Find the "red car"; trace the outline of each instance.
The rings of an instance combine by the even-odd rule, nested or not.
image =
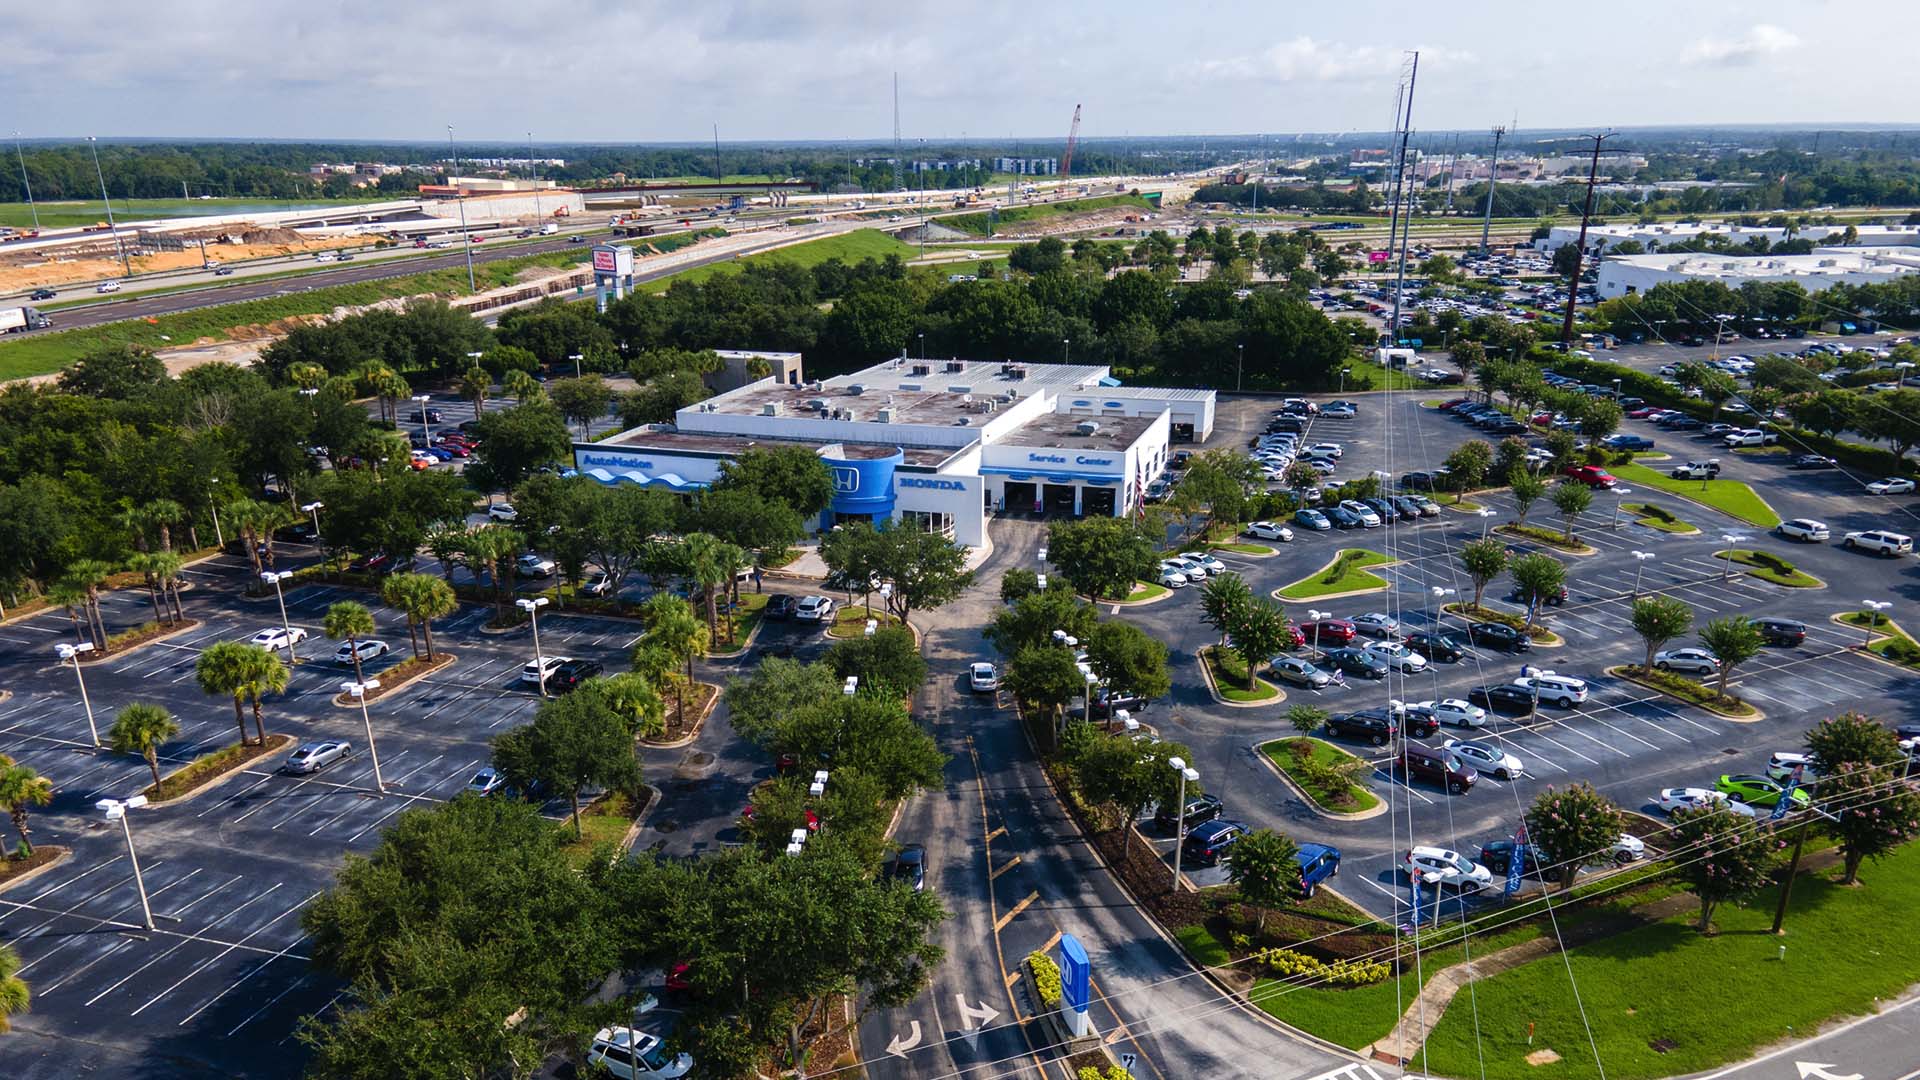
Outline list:
[[[473,451],[469,445],[463,442],[447,441],[442,441],[437,444],[439,448],[459,458],[465,458],[470,457]]]
[[[1630,418],[1645,419],[1665,411],[1660,406],[1644,406],[1628,411],[1625,415]]]
[[[805,813],[805,826],[809,833],[817,832],[820,827],[820,821],[817,814],[809,808]],[[743,819],[749,822],[754,820],[756,813],[756,808],[751,805],[747,805],[742,814]]]
[[[1617,484],[1618,480],[1605,470],[1597,466],[1587,465],[1571,465],[1564,470],[1565,475],[1574,480],[1585,484],[1591,488],[1604,489],[1613,489]]]
[[[1298,624],[1296,630],[1302,637],[1304,642],[1315,642],[1321,646],[1330,645],[1344,646],[1350,643],[1356,636],[1357,630],[1354,624],[1347,620],[1331,619]]]

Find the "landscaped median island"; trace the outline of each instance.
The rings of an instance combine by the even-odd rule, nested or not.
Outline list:
[[[1835,616],[1833,620],[1844,625],[1874,632],[1866,647],[1873,654],[1894,663],[1920,670],[1920,646],[1893,620],[1878,612],[1856,611]]]
[[[1706,937],[1692,928],[1698,914],[1691,912],[1589,943],[1477,980],[1471,1010],[1458,998],[1426,1039],[1422,1068],[1437,1074],[1508,1080],[1573,1080],[1598,1075],[1594,1045],[1610,1080],[1644,1080],[1688,1074],[1746,1058],[1778,1040],[1812,1033],[1834,1018],[1870,1014],[1920,979],[1920,953],[1889,945],[1889,929],[1905,926],[1920,903],[1920,848],[1910,844],[1873,865],[1861,888],[1840,885],[1835,870],[1802,875],[1793,887],[1787,917],[1787,959],[1781,960],[1782,939],[1769,933],[1777,893],[1769,888],[1750,906],[1721,905],[1713,917],[1721,933]],[[1742,972],[1787,992],[1766,994],[1766,1008],[1728,1008],[1726,996],[1705,991],[1699,977],[1674,977],[1683,972],[1738,978]],[[1570,987],[1578,985],[1581,1008],[1575,1008]],[[1476,956],[1488,951],[1476,940]]]
[[[1234,542],[1215,542],[1208,545],[1211,550],[1228,552],[1253,557],[1264,557],[1276,554],[1276,549],[1268,545],[1236,541]]]
[[[1284,600],[1308,600],[1328,596],[1384,590],[1389,584],[1386,579],[1369,572],[1366,568],[1389,564],[1394,561],[1387,556],[1370,550],[1349,548],[1341,550],[1334,559],[1313,574],[1276,590],[1274,596]]]
[[[1623,503],[1620,508],[1625,514],[1636,515],[1633,523],[1663,532],[1674,534],[1695,534],[1701,530],[1656,504],[1642,502],[1640,503]]]
[[[1521,616],[1495,609],[1464,602],[1450,602],[1442,606],[1443,613],[1478,622],[1497,622],[1526,633],[1535,644],[1551,646],[1564,643],[1561,637],[1539,623],[1529,623]]]
[[[188,764],[163,776],[158,786],[150,785],[141,792],[156,804],[186,796],[266,756],[291,746],[296,740],[290,735],[275,734],[267,737],[264,743],[235,743],[201,756]]]
[[[1648,670],[1637,664],[1616,666],[1606,669],[1608,674],[1666,694],[1730,719],[1755,719],[1760,715],[1752,705],[1731,694],[1722,695],[1713,687],[1672,671]]]
[[[1256,677],[1253,682],[1254,689],[1248,690],[1248,673],[1245,661],[1233,650],[1210,645],[1199,650],[1199,656],[1216,695],[1225,701],[1241,704],[1275,701],[1281,697],[1281,690],[1272,683]]]
[[[743,593],[732,610],[723,627],[731,630],[731,636],[711,644],[708,651],[714,655],[731,655],[743,649],[763,617],[770,595],[765,593]],[[864,628],[864,616],[861,623]]]
[[[1570,540],[1564,532],[1538,526],[1509,523],[1494,527],[1494,532],[1523,538],[1547,545],[1559,551],[1570,554],[1583,555],[1595,554],[1597,550],[1575,538]]]
[[[838,610],[827,630],[828,636],[838,639],[864,637],[866,623],[870,619],[875,621],[877,627],[896,626],[901,624],[898,617],[882,609],[876,608],[870,611],[863,606],[849,605]]]
[[[1793,563],[1769,552],[1751,549],[1728,549],[1714,552],[1713,558],[1728,560],[1744,568],[1744,573],[1768,582],[1792,588],[1822,588],[1825,583],[1813,576],[1797,569]]]
[[[1739,481],[1723,479],[1701,480],[1681,480],[1639,464],[1616,466],[1613,471],[1620,481],[1632,485],[1640,485],[1674,494],[1703,504],[1758,527],[1771,529],[1778,526],[1782,519],[1749,485]]]
[[[1160,599],[1170,594],[1171,590],[1156,583],[1136,581],[1127,597],[1123,599],[1103,596],[1097,599],[1098,603],[1137,604]]]
[[[556,826],[562,836],[561,849],[566,859],[577,868],[583,868],[602,844],[618,846],[625,838],[635,819],[648,805],[650,793],[644,790],[636,794],[614,791],[582,808],[577,819],[571,817]]]
[[[374,680],[379,684],[366,692],[364,701],[371,702],[394,693],[420,678],[453,663],[457,658],[453,653],[439,652],[430,658],[419,655],[412,656],[389,668],[378,673]],[[334,705],[358,707],[362,699],[354,697],[343,691],[333,697]]]
[[[1296,736],[1263,743],[1258,749],[1323,811],[1336,814],[1358,814],[1372,809],[1379,804],[1379,799],[1354,779],[1372,769],[1371,763],[1320,739],[1308,736]]]

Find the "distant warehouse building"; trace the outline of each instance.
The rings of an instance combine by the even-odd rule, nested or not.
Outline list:
[[[598,442],[574,444],[575,467],[604,484],[629,484],[693,492],[716,480],[724,463],[753,448],[803,447],[820,455],[832,469],[837,494],[816,525],[825,529],[844,522],[892,520],[944,534],[967,546],[984,545],[988,515],[1123,516],[1139,510],[1148,484],[1168,468],[1172,443],[1205,440],[1213,429],[1214,391],[1122,387],[1104,366],[900,359],[827,380],[800,384],[766,377],[678,411],[672,425],[646,425]]]
[[[1814,293],[1838,284],[1861,285],[1884,283],[1920,272],[1920,248],[1899,247],[1883,248],[1832,247],[1815,249],[1812,254],[1785,256],[1737,256],[1706,254],[1668,254],[1609,256],[1599,265],[1597,291],[1602,300],[1644,292],[1658,284],[1716,280],[1734,289],[1748,282],[1793,282]]]
[[[1670,222],[1650,224],[1618,224],[1590,225],[1587,231],[1586,248],[1589,252],[1607,253],[1627,242],[1637,242],[1646,252],[1656,252],[1666,247],[1705,238],[1718,238],[1738,247],[1759,236],[1771,245],[1790,239],[1808,240],[1816,244],[1838,242],[1845,232],[1847,225],[1807,225],[1790,232],[1782,227],[1754,226],[1724,223],[1690,223]],[[1857,246],[1920,246],[1920,226],[1855,224]],[[1576,226],[1552,226],[1547,237],[1533,242],[1536,249],[1550,251],[1577,241],[1580,229]]]

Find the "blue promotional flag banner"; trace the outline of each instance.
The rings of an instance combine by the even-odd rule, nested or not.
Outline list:
[[[1514,837],[1515,848],[1509,863],[1505,892],[1508,897],[1517,893],[1521,884],[1523,863],[1527,847],[1526,828],[1523,822]]]
[[[1411,875],[1412,902],[1411,925],[1416,928],[1420,925],[1422,890],[1420,880],[1420,870],[1414,869]]]
[[[1796,765],[1791,772],[1786,786],[1776,803],[1770,816],[1770,821],[1777,821],[1783,818],[1793,805],[1795,794],[1802,778],[1803,766]]]

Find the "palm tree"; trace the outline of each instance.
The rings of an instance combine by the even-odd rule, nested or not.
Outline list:
[[[31,998],[31,992],[26,982],[17,975],[21,965],[19,956],[10,946],[0,946],[0,1035],[11,1030],[10,1018],[14,1015],[28,1011]]]
[[[263,694],[284,690],[288,684],[289,672],[278,656],[261,647],[235,642],[221,642],[210,646],[201,653],[195,668],[196,678],[203,692],[209,694],[228,694],[232,695],[242,746],[247,744],[243,704],[250,699],[259,742],[264,746],[265,736],[261,704]]]
[[[373,387],[379,399],[384,417],[397,424],[398,401],[411,396],[411,387],[404,377],[390,371],[375,380]]]
[[[1253,601],[1253,593],[1239,574],[1231,573],[1211,578],[1203,585],[1200,595],[1202,621],[1220,632],[1220,644],[1225,645],[1231,627],[1239,615]]]
[[[544,393],[540,384],[531,374],[520,370],[506,372],[501,384],[504,391],[517,399],[519,403],[524,404],[536,399]]]
[[[9,757],[0,754],[0,807],[6,810],[20,839],[16,854],[22,857],[30,856],[33,850],[28,823],[28,807],[48,804],[54,795],[51,780],[41,776],[31,767],[16,763]]]
[[[604,678],[601,683],[607,705],[622,718],[637,736],[657,737],[664,733],[664,703],[656,687],[646,676],[638,672],[626,672]]]
[[[303,389],[318,389],[328,380],[328,370],[320,364],[308,362],[299,362],[288,366],[287,376],[292,383]]]
[[[162,782],[157,759],[157,749],[181,730],[165,707],[147,703],[134,703],[119,709],[109,733],[110,746],[116,752],[141,754],[149,765],[156,791]]]
[[[263,555],[270,564],[272,556],[270,541],[272,531],[286,522],[288,512],[280,505],[242,497],[229,503],[224,509],[229,519],[240,533],[252,566],[255,580],[263,569]],[[249,589],[256,587],[250,582]]]
[[[405,614],[409,624],[410,642],[414,636],[416,626],[423,632],[426,648],[426,659],[430,662],[435,658],[430,620],[452,612],[457,608],[458,602],[451,586],[445,582],[430,575],[417,573],[402,573],[390,576],[382,585],[381,596],[383,602]],[[413,642],[415,656],[419,655],[418,642]]]
[[[147,524],[156,530],[159,550],[171,552],[172,548],[172,526],[187,516],[185,509],[177,502],[164,498],[149,501],[141,507],[139,511]]]
[[[351,649],[356,682],[364,683],[361,660],[357,648],[359,640],[370,636],[376,631],[372,613],[362,604],[352,601],[341,601],[330,606],[323,619],[323,631],[328,638],[335,640],[344,640]]]
[[[492,385],[492,378],[483,367],[476,365],[469,368],[460,380],[459,388],[462,395],[473,402],[476,418],[484,412],[486,396]]]
[[[185,618],[180,598],[181,575],[185,565],[185,559],[173,551],[162,551],[149,554],[148,559],[160,584],[163,597],[168,600],[174,622],[183,622]]]
[[[107,638],[103,615],[100,608],[101,588],[112,575],[113,567],[104,561],[92,559],[80,559],[69,564],[67,578],[84,592],[85,600],[84,604],[96,648],[105,650]]]
[[[46,593],[49,603],[62,607],[69,616],[72,624],[76,641],[83,639],[92,641],[90,622],[88,632],[82,633],[78,610],[85,606],[86,596],[85,590],[76,583],[63,579],[51,584]]]
[[[156,624],[168,621],[162,611],[160,600],[159,579],[157,568],[152,561],[160,556],[156,553],[142,551],[135,554],[127,560],[127,567],[136,572],[142,573],[150,597]]]
[[[709,639],[716,636],[717,615],[716,590],[731,579],[730,571],[724,567],[725,558],[721,548],[729,546],[711,534],[695,532],[687,535],[683,540],[690,576],[701,589]]]
[[[524,540],[517,531],[500,526],[490,525],[469,531],[465,541],[465,554],[470,566],[486,568],[495,595],[496,611],[495,624],[506,624],[506,602],[509,592],[507,577],[514,558],[524,547]]]
[[[635,662],[638,667],[640,654],[650,648],[656,648],[685,662],[685,684],[693,682],[693,659],[695,654],[705,652],[711,637],[686,601],[667,593],[657,593],[643,605],[643,617],[648,627],[635,649]],[[684,716],[684,689],[676,685],[676,707],[678,715]]]

